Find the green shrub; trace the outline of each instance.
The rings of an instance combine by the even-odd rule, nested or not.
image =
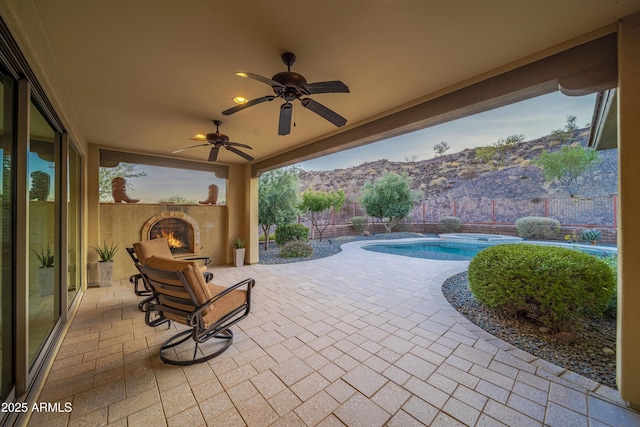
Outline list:
[[[455,232],[459,230],[461,226],[461,221],[459,218],[451,216],[446,216],[439,219],[437,227],[440,232],[449,233]]]
[[[470,290],[479,301],[491,307],[506,309],[514,315],[522,314],[540,321],[547,326],[555,330],[567,330],[581,314],[601,315],[606,308],[615,289],[615,281],[610,268],[600,259],[579,251],[565,248],[524,244],[506,244],[490,247],[480,252],[471,260],[468,270],[468,278]]]
[[[368,225],[368,221],[367,217],[363,216],[355,216],[350,219],[350,221],[355,230],[357,234],[362,234],[366,229]]]
[[[287,224],[278,226],[275,231],[275,240],[277,245],[283,245],[288,242],[297,240],[302,241],[309,241],[309,227],[305,226],[301,224]]]
[[[287,258],[307,258],[311,256],[313,252],[313,249],[310,244],[300,241],[290,241],[284,245],[280,251],[280,257]]]
[[[275,241],[275,235],[274,233],[270,233],[269,236],[269,241]],[[264,242],[265,240],[265,234],[260,234],[259,239],[260,242]]]
[[[560,222],[554,219],[543,217],[535,217],[525,217],[518,219],[515,223],[519,236],[526,239],[540,240],[551,239],[555,238],[560,233]]]
[[[616,286],[612,295],[605,310],[605,315],[611,318],[617,318],[617,289],[618,259],[618,255],[612,255],[601,259],[608,265],[612,272],[614,279],[616,282]]]

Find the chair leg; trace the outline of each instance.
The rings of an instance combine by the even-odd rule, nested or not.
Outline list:
[[[196,357],[199,348],[198,346],[198,342],[194,342],[196,347],[194,351],[193,358],[190,360],[182,360],[169,357],[166,351],[186,342],[192,339],[193,331],[189,329],[180,332],[167,340],[160,346],[159,356],[163,363],[180,366],[187,366],[207,361],[221,354],[229,348],[233,341],[233,334],[231,330],[226,330],[211,336],[213,338],[224,340],[222,347],[212,353],[206,354],[201,357]]]

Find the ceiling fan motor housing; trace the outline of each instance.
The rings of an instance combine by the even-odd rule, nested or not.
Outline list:
[[[211,143],[220,143],[224,144],[228,142],[229,138],[225,135],[220,133],[208,133],[206,136],[206,140]]]

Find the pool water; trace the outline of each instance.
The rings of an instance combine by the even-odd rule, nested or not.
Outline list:
[[[396,243],[387,243],[373,244],[362,246],[363,249],[375,252],[391,254],[425,259],[454,261],[468,261],[479,252],[487,247],[502,243],[468,243],[445,241],[424,241],[422,242]],[[604,248],[594,249],[588,246],[571,246],[560,244],[532,242],[534,244],[546,244],[574,249],[600,257],[605,257],[618,252],[615,248]]]
[[[486,246],[481,247],[477,245],[460,243],[452,244],[446,242],[430,241],[429,242],[407,243],[396,243],[374,244],[363,246],[363,249],[376,252],[406,256],[417,258],[440,260],[459,261],[465,261],[469,260]]]

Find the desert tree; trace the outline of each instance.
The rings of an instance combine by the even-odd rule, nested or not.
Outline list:
[[[379,219],[383,224],[387,233],[389,233],[404,219],[408,217],[415,204],[418,197],[417,193],[410,189],[410,179],[407,174],[399,175],[390,171],[373,183],[369,182],[365,183],[362,189],[362,204],[367,214],[372,217]]]
[[[439,157],[443,156],[450,148],[450,145],[445,141],[441,141],[433,146],[434,151],[437,155]]]
[[[289,224],[295,221],[299,213],[298,206],[299,167],[292,166],[263,173],[259,178],[258,189],[258,222],[262,228],[265,237],[264,250],[268,249],[269,238],[268,237],[272,226]]]
[[[566,119],[566,123],[564,127],[560,129],[553,130],[551,133],[552,138],[556,139],[562,144],[571,144],[576,138],[576,134],[577,126],[576,122],[577,118],[573,115],[567,115]]]
[[[333,213],[340,211],[345,202],[345,194],[343,190],[317,191],[309,188],[302,193],[299,209],[308,215],[313,228],[318,232],[320,241],[322,241],[322,237],[325,230],[331,223]]]
[[[568,190],[571,197],[574,197],[576,193],[576,186],[579,177],[601,161],[598,153],[592,149],[586,149],[581,146],[573,147],[566,145],[558,151],[552,153],[542,152],[539,158],[533,162],[537,166],[542,169],[543,175],[547,182],[557,182]]]

